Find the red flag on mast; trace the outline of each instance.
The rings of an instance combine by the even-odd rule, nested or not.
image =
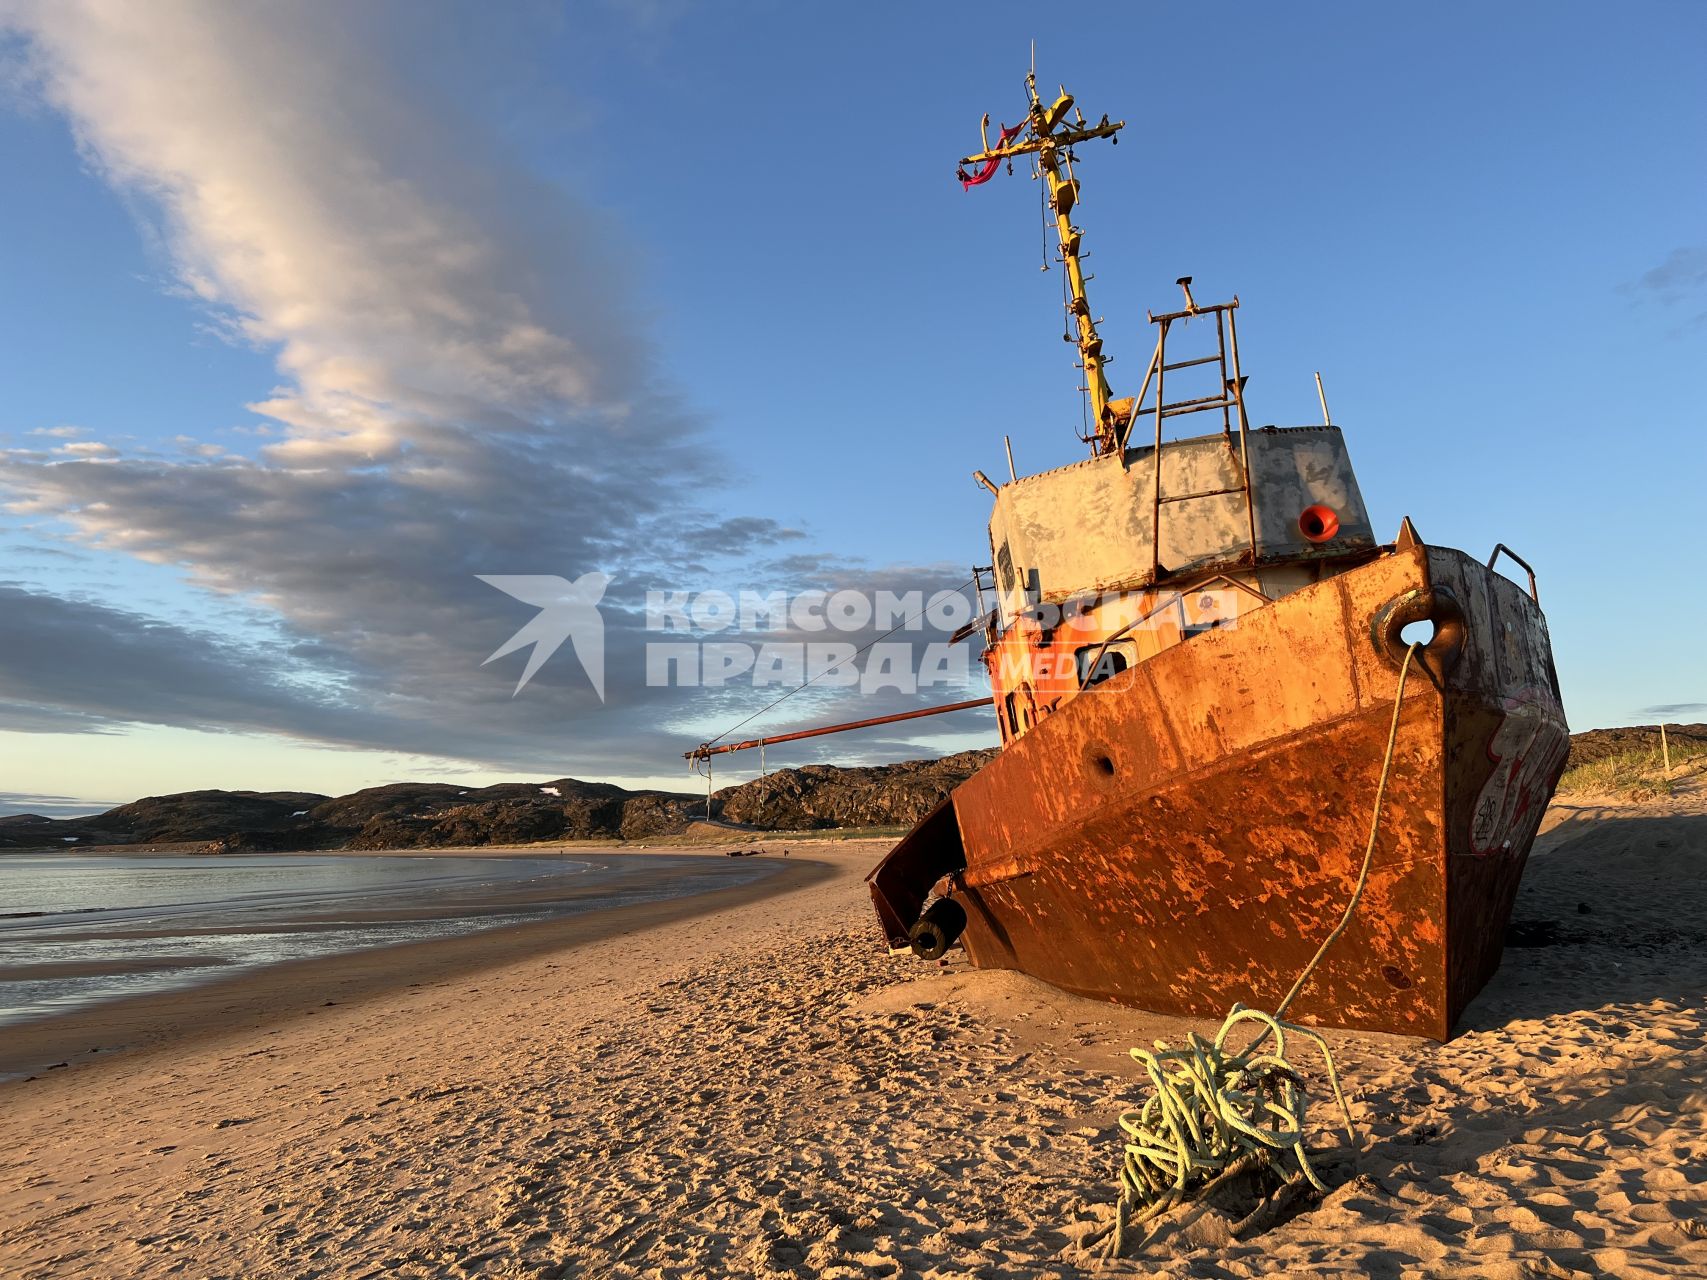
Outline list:
[[[993,177],[1000,163],[1000,156],[993,156],[975,173],[970,174],[963,168],[957,169],[957,176],[963,185],[963,190],[985,183]],[[1027,122],[1022,120],[1020,124],[1011,127],[1001,126],[998,148],[1006,146],[1011,139],[1019,135]]]

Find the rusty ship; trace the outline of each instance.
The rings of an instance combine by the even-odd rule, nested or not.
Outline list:
[[[1150,317],[1156,340],[1137,396],[1112,396],[1101,336],[1085,292],[1076,147],[1117,135],[1124,122],[1088,122],[1066,92],[1045,103],[1031,75],[1025,117],[965,157],[957,177],[969,189],[1022,160],[1040,183],[1064,276],[1067,332],[1084,375],[1086,460],[1038,473],[997,482],[973,472],[991,494],[990,561],[972,577],[988,609],[955,639],[982,638],[1001,750],[914,827],[867,877],[878,921],[891,948],[935,961],[959,946],[975,967],[1017,969],[1071,993],[1164,1012],[1220,1018],[1235,1001],[1272,1009],[1287,995],[1289,1016],[1305,1023],[1443,1038],[1497,968],[1520,876],[1569,750],[1567,725],[1533,569],[1502,543],[1486,561],[1423,541],[1407,517],[1392,542],[1379,543],[1324,393],[1321,425],[1250,428],[1238,347],[1238,300],[1200,305],[1182,276],[1183,306]],[[688,759],[977,706],[985,699],[695,750]],[[1503,554],[1525,574],[1522,584],[1494,569]],[[1178,419],[1210,429],[1181,436]]]
[[[933,959],[958,944],[976,967],[1017,969],[1070,992],[1158,1011],[1220,1017],[1236,1001],[1273,1009],[1334,927],[1356,884],[1383,766],[1390,773],[1360,907],[1290,1011],[1301,1022],[1442,1038],[1497,968],[1520,875],[1568,753],[1568,729],[1533,570],[1502,544],[1487,561],[1423,542],[1407,517],[1391,543],[1378,541],[1324,394],[1322,425],[1250,428],[1238,352],[1237,301],[1199,305],[1185,276],[1179,309],[1151,316],[1156,343],[1138,396],[1114,399],[1081,264],[1076,147],[1116,135],[1123,122],[1088,122],[1064,89],[1051,104],[1029,76],[1026,119],[961,161],[960,180],[971,188],[1022,159],[1041,183],[1067,283],[1067,320],[1084,375],[1089,459],[1034,475],[991,482],[989,611],[980,621],[1002,748],[895,846],[868,878],[877,916],[889,944]],[[1203,434],[1178,436],[1172,419],[1214,424]],[[1524,573],[1521,584],[1493,568],[1504,554]],[[1407,650],[1415,668],[1395,709]]]

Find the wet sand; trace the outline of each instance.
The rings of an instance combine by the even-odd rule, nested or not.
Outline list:
[[[9,1276],[800,1277],[1260,1276],[1290,1272],[1409,1277],[1664,1276],[1707,1273],[1707,801],[1698,790],[1672,801],[1559,809],[1527,875],[1518,911],[1550,945],[1515,948],[1449,1045],[1351,1033],[1330,1036],[1349,1075],[1361,1150],[1322,1126],[1315,1140],[1335,1188],[1322,1206],[1250,1242],[1226,1242],[1211,1219],[1167,1224],[1133,1259],[1103,1261],[1119,1147],[1114,1117],[1138,1092],[1126,1046],[1202,1025],[1071,999],[1017,975],[923,966],[877,947],[861,878],[882,845],[799,845],[779,877],[731,895],[660,903],[642,916],[527,944],[493,935],[434,945],[385,976],[327,973],[226,999],[225,1010],[142,1051],[82,1058],[35,1081],[0,1086],[0,1272]]]
[[[266,1027],[273,1018],[363,1001],[374,996],[513,964],[529,957],[595,939],[621,936],[728,904],[758,900],[823,870],[774,858],[732,860],[704,856],[705,850],[659,850],[660,854],[700,853],[704,866],[670,874],[682,896],[449,937],[286,962],[223,979],[215,973],[196,986],[86,1006],[45,1020],[0,1027],[0,1080],[73,1067],[100,1054],[151,1052],[200,1038]],[[627,868],[583,887],[569,880],[535,888],[517,884],[481,893],[478,904],[483,911],[518,910],[550,904],[554,908],[630,891],[646,882],[642,870]],[[389,908],[363,907],[363,920],[409,920],[443,910],[411,903]],[[418,856],[541,856],[548,851],[533,848],[431,851]],[[27,967],[5,970],[7,977],[30,976]]]

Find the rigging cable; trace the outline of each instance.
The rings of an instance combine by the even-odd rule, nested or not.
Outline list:
[[[929,612],[931,605],[927,604],[923,609],[908,617],[885,633],[857,649],[848,657],[832,664],[817,674],[731,726],[712,738],[700,744],[702,749],[713,745],[793,696],[801,692],[835,670],[846,665],[879,643],[905,628]],[[977,580],[975,575],[952,590],[954,594],[962,593]]]

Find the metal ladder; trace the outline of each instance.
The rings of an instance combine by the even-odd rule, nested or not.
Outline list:
[[[1160,581],[1170,571],[1161,566],[1159,553],[1163,505],[1242,492],[1247,510],[1251,565],[1256,563],[1258,552],[1257,528],[1249,460],[1248,421],[1243,396],[1245,377],[1240,373],[1235,316],[1239,303],[1237,296],[1229,303],[1199,306],[1191,295],[1192,276],[1177,280],[1185,295],[1185,310],[1147,317],[1158,327],[1157,343],[1140,392],[1136,398],[1120,445],[1123,452],[1141,416],[1152,416],[1155,428],[1152,510],[1152,582]],[[1176,495],[1162,493],[1163,426],[1166,418],[1216,410],[1222,413],[1224,440],[1231,456],[1235,413],[1238,433],[1237,464],[1243,483],[1224,488]],[[1166,358],[1168,336],[1173,323],[1211,315],[1215,318],[1217,344],[1215,354],[1172,362]],[[1167,373],[1210,364],[1218,367],[1220,390],[1215,394],[1167,403],[1164,389]],[[1153,380],[1156,388],[1155,402],[1148,407],[1143,404]]]

